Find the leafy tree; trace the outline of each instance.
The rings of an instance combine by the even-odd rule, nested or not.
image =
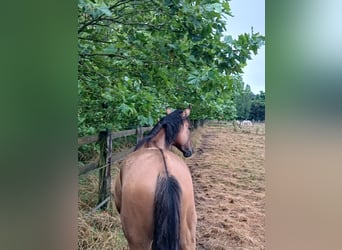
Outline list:
[[[243,120],[247,119],[249,120],[260,121],[264,121],[265,119],[265,92],[261,91],[260,92],[260,93],[255,95],[251,90],[249,85],[245,85],[247,86],[241,90],[241,84],[243,87],[243,83],[241,78],[240,76],[236,79],[239,79],[240,83],[240,91],[236,92],[235,98],[234,98],[237,111],[236,118],[236,119]]]
[[[265,121],[265,92],[261,91],[260,92],[260,93],[256,95],[255,96],[252,101],[250,112],[250,120],[261,121]]]
[[[247,84],[245,87],[236,94],[235,102],[237,111],[237,119],[242,120],[244,120],[249,119],[252,102],[254,95],[250,88],[251,87]],[[241,76],[240,75],[239,80],[243,87],[243,84]]]
[[[78,82],[79,98],[78,119],[79,135],[93,134],[107,128],[120,130],[138,125],[152,125],[164,112],[166,106],[183,107],[189,104],[193,104],[192,118],[208,118],[231,119],[236,115],[234,100],[236,89],[234,77],[242,71],[252,53],[256,54],[258,49],[263,45],[264,37],[258,33],[242,34],[235,40],[230,36],[223,36],[226,24],[225,16],[232,15],[228,1],[214,0],[199,0],[195,1],[179,0],[150,1],[128,0],[79,0],[78,5],[79,12],[78,19],[79,78]]]

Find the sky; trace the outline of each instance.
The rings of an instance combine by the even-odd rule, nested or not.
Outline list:
[[[226,33],[236,39],[238,35],[244,33],[251,33],[251,27],[253,27],[254,34],[255,33],[259,32],[260,34],[265,35],[265,0],[231,0],[229,3],[231,8],[231,12],[234,17],[227,17]],[[262,46],[259,50],[257,55],[252,54],[252,59],[247,61],[247,66],[242,70],[244,71],[243,76],[244,83],[250,85],[251,89],[254,94],[257,94],[261,91],[265,91],[265,46]]]

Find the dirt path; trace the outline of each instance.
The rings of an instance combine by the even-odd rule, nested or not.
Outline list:
[[[240,131],[234,131],[232,127],[203,127],[201,145],[196,149],[197,153],[191,158],[186,161],[192,172],[195,194],[196,208],[198,216],[197,233],[197,249],[226,249],[265,249],[265,174],[264,163],[265,145],[264,125],[256,125],[260,128],[254,127],[248,130]]]

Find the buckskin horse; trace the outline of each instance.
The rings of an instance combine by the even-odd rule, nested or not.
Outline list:
[[[190,157],[194,151],[190,138],[190,129],[191,125],[189,119],[190,107],[184,110],[176,110],[172,112],[167,108],[167,115],[156,124],[147,136],[138,143],[135,149],[124,161],[112,187],[113,199],[120,216],[122,227],[130,249],[135,250],[139,249],[180,250],[195,249],[196,241],[196,228],[197,218],[195,207],[193,185],[190,170],[181,158],[170,150],[172,145],[181,151],[185,157]]]

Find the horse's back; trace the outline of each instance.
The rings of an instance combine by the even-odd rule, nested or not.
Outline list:
[[[138,182],[142,185],[153,186],[151,187],[155,188],[156,180],[158,175],[165,173],[165,168],[163,158],[161,152],[156,148],[148,149],[150,148],[142,149],[134,152],[127,157],[123,164],[121,168],[122,182],[126,182],[125,179]],[[188,183],[191,179],[191,175],[189,170],[187,166],[183,160],[179,156],[174,153],[170,151],[164,150],[163,152],[167,168],[169,174],[174,176],[178,180],[181,182]],[[140,181],[142,180],[149,180],[147,181]]]
[[[163,158],[159,149],[141,149],[130,154],[124,162],[121,168],[121,176],[122,192],[128,192],[137,195],[140,199],[144,198],[149,200],[153,199],[158,175],[165,175],[166,173]],[[190,172],[184,161],[177,155],[169,151],[165,150],[164,155],[169,175],[174,176],[179,183],[183,194],[185,194],[193,192],[192,180]]]

